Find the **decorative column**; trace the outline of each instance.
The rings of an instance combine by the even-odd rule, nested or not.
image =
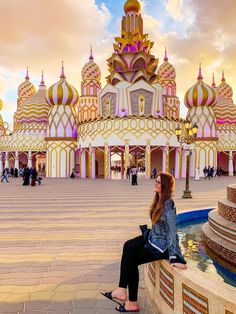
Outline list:
[[[15,153],[15,169],[16,167],[19,171],[19,154],[17,150]]]
[[[96,178],[96,162],[95,164],[96,156],[96,152],[95,148],[92,148],[91,157],[91,178],[94,179]]]
[[[180,150],[181,150],[180,148],[176,148],[175,153],[175,178],[178,179],[179,179],[180,175]]]
[[[233,169],[234,171],[233,166],[233,156],[232,151],[229,151],[229,157],[228,172],[229,176],[233,176],[234,174]]]
[[[3,163],[2,154],[0,151],[0,175],[2,175],[3,169]]]
[[[82,149],[80,156],[81,160],[80,161],[80,170],[81,178],[84,179],[86,178],[86,153],[85,149]]]
[[[32,166],[32,151],[29,151],[28,154],[28,167],[31,168]]]
[[[162,155],[162,172],[164,173],[169,172],[169,146],[167,146],[163,148]]]
[[[146,179],[150,179],[151,177],[151,151],[150,140],[148,140],[146,145],[145,154],[145,177]]]
[[[104,178],[106,179],[110,179],[111,175],[109,174],[111,173],[110,166],[110,150],[108,146],[108,144],[109,143],[105,142],[104,149]]]
[[[9,156],[8,152],[6,152],[5,157],[5,168],[8,168],[9,170]]]
[[[88,172],[89,178],[92,178],[92,147],[90,143],[89,145],[88,160]]]
[[[195,161],[195,150],[194,148],[192,149],[191,150],[192,154],[191,152],[190,163],[190,177],[195,177],[196,170]]]
[[[167,141],[167,144],[165,145],[167,145],[165,149],[166,149],[166,163],[165,172],[169,172],[168,173],[170,172],[169,161],[169,155],[170,157],[169,150],[169,144]]]
[[[124,179],[124,175],[125,171],[124,166],[124,153],[122,150],[121,155],[121,173],[122,179]]]
[[[127,169],[130,165],[129,150],[129,140],[125,140],[125,176],[126,178]]]

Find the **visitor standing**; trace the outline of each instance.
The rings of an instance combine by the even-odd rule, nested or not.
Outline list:
[[[137,185],[137,170],[136,166],[133,166],[131,170],[132,178],[132,185]]]

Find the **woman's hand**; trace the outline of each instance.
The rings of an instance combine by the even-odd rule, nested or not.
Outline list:
[[[172,263],[171,265],[172,271],[174,268],[178,268],[182,270],[186,270],[187,269],[187,265],[186,264],[178,263]]]

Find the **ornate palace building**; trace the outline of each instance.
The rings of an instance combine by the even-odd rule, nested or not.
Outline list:
[[[83,67],[80,96],[75,87],[69,84],[64,73],[63,64],[59,81],[47,89],[44,82],[43,73],[38,91],[30,81],[28,70],[24,81],[18,88],[17,110],[14,115],[14,125],[12,133],[0,115],[0,173],[4,167],[36,167],[41,174],[45,173],[47,177],[68,177],[73,170],[82,178],[94,178],[98,177],[111,178],[111,163],[112,155],[120,156],[121,171],[123,175],[130,164],[142,163],[145,168],[145,174],[148,179],[154,166],[158,171],[172,171],[177,179],[186,176],[186,156],[184,148],[178,143],[175,131],[177,127],[184,128],[184,120],[180,118],[180,103],[177,93],[175,68],[169,62],[167,51],[165,51],[164,62],[159,65],[159,61],[152,53],[153,42],[149,40],[148,35],[143,33],[143,22],[140,3],[136,0],[127,0],[124,6],[125,14],[122,19],[120,36],[116,37],[111,57],[107,60],[109,73],[106,86],[101,88],[101,71],[95,61],[91,50],[88,63]],[[187,91],[184,102],[188,110],[186,119],[197,124],[199,128],[190,162],[190,175],[194,176],[198,167],[202,177],[204,166],[219,166],[230,175],[234,174],[236,163],[236,106],[232,101],[233,93],[232,88],[227,84],[223,72],[221,84],[217,87],[214,80],[211,86],[204,83],[200,67],[196,84]]]

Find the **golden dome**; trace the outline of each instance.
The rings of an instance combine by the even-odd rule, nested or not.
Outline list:
[[[140,13],[141,11],[141,6],[138,0],[127,0],[124,6],[124,10],[127,15],[129,12],[133,12]]]
[[[60,77],[60,81],[52,85],[47,91],[46,96],[46,100],[48,104],[52,106],[57,105],[70,105],[72,106],[78,102],[78,98],[79,98],[77,90],[71,85],[67,82],[64,73],[64,68],[62,65],[62,72]]]
[[[174,67],[168,62],[167,51],[165,47],[165,55],[164,62],[159,68],[157,73],[159,82],[160,81],[163,80],[175,80],[176,78],[176,71]]]
[[[99,67],[94,61],[93,55],[92,53],[92,49],[91,47],[90,59],[89,57],[89,62],[86,63],[83,68],[81,73],[83,81],[88,79],[89,80],[94,79],[98,81],[102,80],[101,79],[101,72]]]
[[[198,78],[198,82],[193,86],[189,89],[185,95],[184,102],[187,108],[190,109],[193,107],[204,106],[215,106],[215,105],[217,101],[217,93],[215,89],[203,82],[203,78],[201,72],[201,68],[200,66]]]
[[[25,81],[20,84],[17,91],[18,93],[18,97],[20,98],[24,98],[29,97],[35,94],[36,93],[36,89],[35,87],[30,81],[28,73],[28,69],[27,67],[27,72],[26,74]]]
[[[217,90],[219,95],[227,99],[231,100],[233,96],[233,91],[232,87],[228,84],[226,82],[224,75],[224,71],[222,71],[222,79],[221,83],[218,87]]]

